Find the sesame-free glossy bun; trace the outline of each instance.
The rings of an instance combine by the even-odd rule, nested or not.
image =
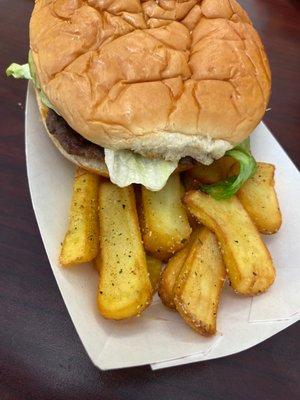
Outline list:
[[[235,0],[156,0],[143,1],[135,0],[37,0],[30,23],[30,45],[42,89],[58,111],[71,127],[87,139],[103,147],[115,149],[130,149],[149,157],[162,157],[168,159],[178,159],[188,155],[206,164],[222,156],[226,150],[245,139],[257,125],[263,116],[269,100],[271,79],[269,65],[263,46],[246,13]]]

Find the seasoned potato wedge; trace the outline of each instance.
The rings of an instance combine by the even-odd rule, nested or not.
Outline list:
[[[199,228],[196,228],[192,233],[188,242],[185,247],[178,252],[169,259],[168,263],[161,274],[158,291],[160,297],[164,305],[168,307],[173,309],[175,308],[174,297],[174,288],[176,280],[182,268],[187,257],[190,249],[194,241],[197,237]]]
[[[141,189],[141,202],[140,223],[142,228],[144,247],[152,255],[161,260],[167,260],[173,254],[180,250],[186,243],[190,235],[191,231],[186,212],[181,200],[182,194],[182,187],[180,181],[179,174],[173,174],[169,179],[165,187],[161,190],[157,192],[150,191],[143,187]]]
[[[149,255],[146,255],[147,268],[149,276],[149,277],[152,287],[154,293],[157,291],[160,278],[160,275],[163,268],[163,262],[160,260],[153,257]],[[99,272],[97,263],[95,262],[93,265],[95,269]]]
[[[197,164],[192,168],[182,174],[184,185],[187,191],[191,190],[195,190],[199,188],[203,184],[212,184],[227,178],[230,170],[236,162],[233,158],[228,156],[225,156],[220,159],[215,161],[209,165]]]
[[[160,260],[156,259],[152,256],[146,255],[147,268],[149,276],[149,277],[152,287],[154,293],[157,291],[160,278],[160,275],[163,268],[163,262]],[[92,264],[92,265],[97,272],[99,272],[98,268],[100,265],[99,258],[97,263],[97,259],[96,258]]]
[[[140,314],[150,303],[153,291],[149,277],[145,253],[143,247],[138,221],[136,208],[134,191],[132,187],[120,188],[108,181],[101,181],[99,188],[99,212],[100,232],[99,239],[100,247],[96,262],[99,275],[98,307],[100,312],[105,318],[118,320],[128,318]]]
[[[191,213],[206,226],[215,233],[221,245],[227,272],[229,279],[234,290],[238,293],[245,295],[254,295],[266,291],[272,284],[275,278],[275,272],[270,254],[263,242],[254,224],[236,196],[225,200],[216,200],[208,195],[198,191],[186,193],[185,202]]]
[[[64,239],[62,246],[59,260],[61,265],[66,267],[81,263],[89,262],[95,258],[98,252],[98,246],[99,226],[97,208],[98,210],[98,195],[99,177],[82,169],[78,169],[75,178],[73,188],[73,192],[71,204],[68,230]]]
[[[218,163],[216,162],[213,163],[209,165],[198,164],[194,167],[186,172],[185,171],[185,175],[187,175],[191,177],[197,181],[204,184],[211,184],[219,181],[222,180],[222,171]]]
[[[152,286],[154,294],[157,291],[161,273],[163,265],[162,261],[155,258],[149,255],[146,256],[146,257],[149,276]]]
[[[226,179],[234,165],[238,165],[237,161],[233,158],[229,156],[223,156],[223,157],[219,159],[215,162],[218,166],[220,170],[222,175],[222,179]],[[212,183],[214,183],[213,181]]]
[[[170,308],[175,309],[175,307],[173,291],[176,280],[181,270],[188,255],[189,249],[187,245],[186,247],[182,249],[174,255],[170,259],[167,265],[163,271],[159,283],[158,292],[163,304]]]
[[[226,273],[225,267],[217,240],[214,234],[204,226],[199,232],[191,247],[188,255],[176,281],[174,289],[174,300],[177,310],[186,323],[201,334],[207,336],[215,334],[216,328],[217,311]]]
[[[242,187],[237,194],[244,207],[260,232],[266,234],[275,234],[279,229],[282,222],[282,218],[277,197],[274,186],[275,186],[274,177],[275,167],[271,164],[259,162],[257,165],[257,170],[254,176],[247,181]],[[234,167],[231,172],[232,176],[238,172],[236,167]]]

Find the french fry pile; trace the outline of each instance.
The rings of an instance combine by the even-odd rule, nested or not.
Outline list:
[[[93,262],[99,273],[99,283],[97,297],[99,311],[104,318],[118,320],[139,315],[151,302],[153,295],[157,290],[164,305],[177,311],[185,322],[202,335],[215,335],[217,322],[217,311],[226,277],[236,294],[253,296],[266,291],[275,280],[275,271],[270,254],[259,233],[270,234],[277,232],[281,224],[281,215],[274,187],[274,165],[259,162],[256,174],[245,183],[236,196],[225,200],[216,200],[199,190],[201,183],[210,184],[236,173],[237,168],[232,159],[225,157],[207,167],[200,164],[181,174],[173,174],[160,192],[152,192],[135,184],[122,189],[105,179],[80,169],[76,173],[70,210],[69,227],[62,245],[60,260],[61,266],[68,267],[81,263]]]

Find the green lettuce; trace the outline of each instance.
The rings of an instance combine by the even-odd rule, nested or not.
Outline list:
[[[164,187],[168,179],[177,167],[178,162],[172,162],[159,159],[152,160],[135,153],[125,150],[114,151],[109,149],[104,149],[105,155],[105,162],[109,171],[110,180],[118,186],[123,187],[127,186],[133,183],[140,184],[153,191],[158,191]]]
[[[41,88],[39,80],[37,77],[35,64],[33,58],[31,50],[30,49],[28,56],[28,63],[30,71],[31,78],[33,82],[36,89],[41,90]]]
[[[25,79],[29,80],[32,79],[29,66],[29,63],[22,65],[16,63],[12,63],[6,70],[6,74],[8,77],[11,76],[15,78],[16,79]]]
[[[6,70],[6,74],[8,77],[11,76],[17,79],[23,79],[32,80],[33,83],[39,94],[40,99],[42,103],[47,107],[52,109],[58,114],[55,108],[49,100],[48,98],[41,88],[40,82],[37,77],[36,70],[31,51],[29,51],[28,60],[28,64],[21,65],[16,63],[12,63]]]
[[[43,105],[53,110],[59,115],[60,115],[49,100],[48,98],[42,90],[39,91],[39,96],[41,101]]]
[[[241,149],[245,152],[247,153],[251,153],[250,142],[250,137],[249,137],[246,139],[237,146],[235,148]]]
[[[203,185],[199,188],[217,200],[226,199],[230,198],[235,195],[238,191],[249,178],[253,176],[257,169],[257,165],[255,160],[250,151],[250,142],[249,138],[243,142],[239,145],[232,149],[226,152],[225,155],[233,158],[239,162],[240,169],[238,175],[229,178],[223,181],[219,182],[209,185]]]

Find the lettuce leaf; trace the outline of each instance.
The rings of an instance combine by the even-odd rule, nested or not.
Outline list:
[[[41,90],[40,82],[39,81],[37,77],[35,64],[33,59],[32,52],[30,49],[28,56],[28,63],[30,71],[31,77],[32,80],[36,89]]]
[[[59,115],[60,115],[52,104],[49,100],[48,98],[42,90],[39,91],[39,96],[41,101],[43,105],[53,110]]]
[[[235,149],[239,148],[237,149],[242,149],[244,152],[249,153],[251,154],[250,141],[250,137],[247,138],[237,146],[236,145]]]
[[[21,65],[16,63],[12,63],[6,70],[6,74],[8,77],[11,76],[15,78],[16,79],[28,79],[28,80],[32,79],[30,71],[29,64],[27,64]]]
[[[231,198],[242,186],[249,178],[253,176],[256,171],[257,166],[256,162],[254,158],[250,152],[250,141],[244,141],[239,145],[225,153],[226,156],[230,156],[239,162],[240,168],[239,174],[237,176],[233,176],[223,181],[210,185],[203,185],[199,188],[217,200]]]
[[[36,70],[34,62],[32,56],[31,51],[29,51],[28,62],[27,64],[21,65],[16,63],[12,63],[6,70],[6,74],[8,77],[11,76],[17,79],[23,79],[32,80],[34,85],[38,92],[41,101],[45,106],[54,110],[58,114],[59,114],[46,95],[42,89],[39,81],[36,74]]]
[[[114,151],[109,149],[105,149],[105,162],[109,171],[110,179],[111,181],[120,187],[124,187],[133,183],[140,184],[153,191],[157,191],[163,188],[172,172],[177,168],[178,162],[172,162],[159,159],[154,159],[152,160],[144,157],[131,151],[124,150]]]

